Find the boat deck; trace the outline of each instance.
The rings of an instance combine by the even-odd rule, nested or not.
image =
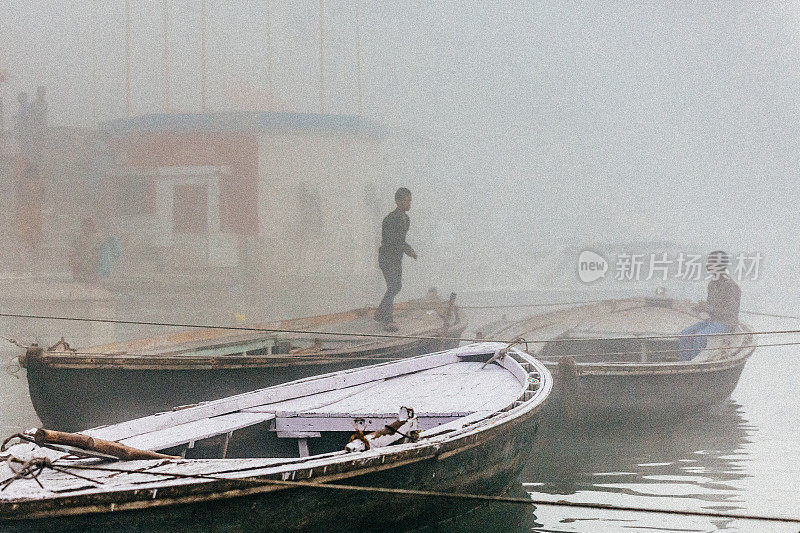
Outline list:
[[[738,335],[708,338],[706,348],[690,361],[681,361],[677,335],[687,327],[706,318],[693,302],[660,298],[631,298],[620,300],[612,300],[560,310],[529,317],[493,332],[492,336],[518,337],[551,341],[531,345],[530,353],[537,355],[552,365],[560,358],[571,357],[580,365],[621,364],[673,364],[690,365],[738,358],[747,353],[745,348],[752,340],[747,326],[740,324],[737,329]]]
[[[314,349],[318,351],[331,351],[344,350],[356,347],[360,349],[386,343],[394,339],[375,337],[354,337],[353,334],[386,334],[381,325],[372,318],[374,311],[369,308],[336,314],[257,324],[248,327],[270,330],[298,330],[298,332],[244,331],[220,328],[208,328],[192,329],[148,338],[81,348],[79,355],[90,356],[94,355],[136,357],[177,357],[238,355],[261,351],[272,352],[278,343],[287,343],[284,350],[293,352]],[[436,334],[443,328],[443,316],[442,301],[425,305],[399,304],[395,314],[399,334]],[[45,357],[71,357],[76,354],[68,350],[55,349],[44,353]],[[333,335],[316,335],[299,332],[305,330],[321,330],[334,333]]]
[[[503,367],[491,365],[481,370],[482,363],[460,362],[384,380],[374,381],[317,394],[251,407],[236,412],[196,420],[167,428],[123,438],[119,442],[137,448],[149,450],[162,450],[224,434],[262,422],[272,422],[271,429],[282,434],[298,435],[311,432],[354,431],[354,419],[364,419],[362,424],[366,430],[376,430],[395,420],[401,407],[412,407],[420,421],[420,428],[424,430],[476,413],[490,413],[511,404],[519,395],[521,386],[515,376]],[[87,432],[99,438],[114,438],[116,430],[113,426]]]
[[[701,319],[698,315],[685,310],[664,307],[644,306],[625,308],[588,318],[573,326],[566,334],[571,337],[586,337],[597,338],[623,336],[650,336],[675,334]]]

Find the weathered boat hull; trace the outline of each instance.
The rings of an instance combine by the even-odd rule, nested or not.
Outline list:
[[[140,509],[8,522],[2,528],[7,531],[111,531],[190,530],[217,531],[278,531],[282,530],[335,531],[359,529],[376,530],[392,530],[436,522],[474,507],[475,502],[425,497],[297,488],[248,492],[241,485],[231,482],[226,493],[214,482],[208,488],[217,491],[191,495],[189,490],[174,495],[188,497],[188,502],[159,506],[148,506],[149,490],[133,496]],[[538,408],[515,419],[488,429],[451,446],[446,444],[432,454],[430,450],[402,458],[396,463],[373,467],[372,471],[319,477],[319,481],[333,480],[337,483],[379,487],[408,488],[446,492],[498,494],[511,487],[525,465],[538,430],[542,411]]]
[[[728,399],[736,386],[746,362],[745,358],[727,364],[701,365],[688,363],[671,368],[667,365],[657,365],[661,368],[646,369],[639,365],[605,371],[579,368],[578,377],[571,379],[556,379],[551,397],[546,407],[548,419],[556,423],[606,424],[610,422],[627,422],[633,420],[643,423],[684,416],[720,403]],[[559,371],[557,365],[547,364],[548,368],[558,377]]]
[[[408,357],[455,347],[458,341],[421,340],[361,354],[353,352],[352,357],[335,357],[327,361],[299,363],[292,361],[240,368],[212,367],[188,369],[130,368],[66,368],[43,364],[36,360],[28,361],[26,367],[31,401],[44,427],[68,431],[75,431],[148,415],[175,407],[234,395],[310,376],[362,366],[372,359],[378,362],[386,358]],[[450,333],[456,337],[463,330],[461,326]]]
[[[686,415],[726,400],[735,388],[746,361],[754,350],[751,331],[746,325],[740,324],[730,344],[710,346],[709,353],[690,361],[682,361],[676,335],[686,327],[702,319],[693,302],[647,297],[603,301],[545,313],[504,325],[488,334],[493,337],[526,338],[539,341],[528,347],[532,355],[541,359],[555,377],[553,392],[547,406],[548,424],[557,425],[626,423],[632,421],[643,424]],[[709,339],[714,344],[719,339]]]

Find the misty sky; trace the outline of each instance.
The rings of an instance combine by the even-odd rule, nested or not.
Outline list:
[[[799,121],[800,9],[799,2],[679,2],[627,3],[440,0],[436,1],[360,2],[364,64],[365,114],[389,125],[397,157],[387,161],[387,189],[404,182],[418,191],[414,216],[417,241],[430,238],[418,232],[435,230],[479,249],[573,245],[651,238],[728,247],[733,251],[762,251],[768,260],[789,252],[791,265],[797,262]],[[59,124],[91,124],[92,52],[97,50],[99,108],[102,121],[123,115],[123,0],[97,1],[97,23],[89,1],[0,0],[0,63],[13,77],[4,92],[8,110],[18,90],[44,83],[50,88],[52,119]],[[269,103],[283,109],[315,112],[318,108],[317,1],[272,2],[209,0],[209,106],[218,110]],[[354,2],[326,0],[326,106],[331,113],[356,113]],[[135,114],[162,111],[161,1],[131,0],[133,23],[133,94]],[[175,111],[199,110],[199,0],[170,0],[172,96]],[[268,49],[272,55],[275,94],[269,95],[266,82]],[[266,39],[267,4],[270,8],[271,49]]]

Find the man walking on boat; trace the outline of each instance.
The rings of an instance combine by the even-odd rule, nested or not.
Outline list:
[[[708,312],[709,318],[686,328],[681,333],[684,337],[679,338],[679,345],[681,360],[688,361],[694,359],[700,352],[706,348],[709,334],[728,333],[734,331],[738,323],[741,291],[739,287],[728,275],[727,270],[730,263],[730,257],[725,251],[714,251],[709,254],[706,267],[711,276],[707,289],[707,299],[698,305],[699,310]]]
[[[410,224],[410,220],[407,213],[411,207],[411,193],[409,189],[402,187],[395,192],[396,209],[387,215],[382,221],[382,238],[378,256],[380,268],[386,281],[387,289],[374,315],[375,320],[381,323],[386,331],[398,331],[393,319],[394,297],[400,292],[402,285],[402,263],[403,255],[407,255],[416,260],[417,255],[413,248],[406,243],[406,237]]]

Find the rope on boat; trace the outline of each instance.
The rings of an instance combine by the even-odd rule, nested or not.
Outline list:
[[[509,343],[508,339],[494,339],[482,337],[462,337],[426,336],[383,333],[345,332],[239,326],[227,326],[203,324],[161,322],[100,318],[74,317],[10,313],[0,313],[0,317],[100,323],[134,325],[191,328],[221,330],[318,335],[360,338],[404,339],[419,340],[469,342],[494,342]],[[754,331],[742,331],[719,333],[676,334],[648,335],[649,336],[585,337],[542,339],[526,339],[525,343],[534,344],[576,342],[607,341],[664,340],[686,338],[709,337],[728,337],[757,335],[800,334],[800,329],[784,329],[782,330]]]
[[[381,487],[376,487],[322,483],[306,481],[282,480],[254,477],[230,478],[204,474],[185,474],[173,472],[160,472],[142,469],[132,470],[120,468],[85,465],[60,465],[56,467],[51,461],[42,462],[38,474],[46,467],[62,472],[68,469],[90,470],[132,474],[145,474],[180,479],[196,479],[240,483],[251,485],[275,485],[290,488],[307,488],[325,490],[389,494],[405,496],[413,496],[501,503],[595,509],[649,513],[669,514],[696,517],[751,520],[790,523],[800,523],[800,518],[762,515],[750,515],[709,511],[697,511],[613,505],[588,502],[553,501],[500,495],[490,495]],[[72,472],[63,472],[99,484],[97,480],[80,476]],[[13,476],[12,481],[19,478]],[[39,468],[38,462],[34,468]]]
[[[482,365],[481,368],[482,369],[493,362],[504,358],[512,347],[517,344],[526,343],[526,351],[527,349],[527,344],[524,338],[520,337],[517,337],[511,341],[504,347],[496,351],[495,354]]]
[[[7,488],[15,481],[21,479],[33,479],[44,491],[44,487],[39,479],[39,475],[46,469],[49,468],[57,472],[87,481],[96,484],[103,484],[102,482],[71,472],[60,466],[55,466],[52,460],[46,457],[35,457],[26,461],[10,456],[6,458],[6,463],[14,475],[0,483],[0,491],[4,491]],[[18,471],[11,465],[20,463],[21,467]]]
[[[421,490],[334,484],[305,481],[285,480],[279,480],[267,478],[252,477],[234,478],[217,476],[206,474],[185,474],[174,472],[160,472],[142,469],[132,470],[119,468],[84,465],[59,465],[59,468],[68,469],[92,470],[131,474],[145,474],[180,479],[193,479],[241,483],[251,485],[275,485],[290,488],[294,487],[341,491],[366,492],[413,496],[440,497],[441,498],[475,500],[494,502],[526,504],[531,505],[533,501],[527,498],[497,495],[488,495],[465,493],[451,493]]]
[[[628,337],[593,337],[541,339],[526,339],[519,336],[513,340],[484,338],[428,336],[391,334],[352,333],[262,328],[239,326],[224,326],[189,324],[143,322],[128,320],[104,319],[27,315],[0,313],[0,317],[7,316],[70,321],[97,322],[106,322],[143,325],[156,325],[180,327],[294,333],[303,333],[313,335],[334,335],[343,337],[394,338],[414,340],[430,340],[462,342],[500,342],[510,345],[524,343],[528,352],[528,344],[604,341],[633,341],[678,339],[684,337],[718,337],[752,335],[791,334],[800,333],[800,330],[784,330],[718,333],[686,335],[677,334]],[[393,361],[403,358],[399,356],[343,356],[329,355],[321,352],[315,353],[247,355],[243,356],[280,361],[309,361],[332,362],[362,360],[369,361]],[[800,341],[775,343],[759,343],[737,346],[706,347],[705,351],[713,351],[750,348],[787,346],[800,345]],[[162,354],[127,354],[123,352],[84,352],[69,348],[70,353],[75,355],[102,356],[158,357]],[[613,356],[640,355],[641,351],[618,351],[614,352],[593,352],[591,356]],[[17,378],[20,367],[18,362],[14,364],[16,357],[11,359],[6,367],[7,372]],[[679,353],[681,349],[647,350],[652,354],[662,354]],[[17,346],[29,348],[10,338],[0,336],[0,340],[5,340]],[[774,315],[763,313],[757,313],[766,316],[771,316],[800,319],[789,315]],[[562,356],[579,357],[586,354],[562,354]],[[745,313],[756,314],[755,312],[741,311]]]
[[[792,341],[794,342],[770,343],[762,343],[746,345],[711,347],[704,348],[703,351],[710,351],[739,350],[749,348],[792,346],[800,345],[800,341]],[[642,351],[619,351],[617,352],[595,352],[584,354],[567,354],[559,355],[559,357],[571,357],[596,356],[638,355],[641,355]],[[653,350],[648,349],[646,354],[659,354],[678,353],[683,350],[677,349]]]
[[[740,310],[740,313],[752,315],[756,316],[760,316],[778,318],[784,318],[789,319],[800,320],[800,316],[793,315],[777,314],[760,312],[756,311],[746,310]]]
[[[264,355],[244,356],[261,359],[272,359],[276,360],[333,362],[362,360],[371,361],[394,361],[407,358],[401,355],[395,356],[333,356],[309,354],[296,355],[286,354],[270,354]],[[737,349],[790,346],[800,345],[800,340],[791,342],[771,343],[761,343],[744,345],[711,347],[704,348],[704,351],[720,351]],[[641,351],[617,351],[613,352],[571,353],[559,354],[559,357],[610,356],[622,356],[626,355],[637,356],[641,355]],[[126,354],[118,352],[92,352],[70,351],[74,355],[99,356],[121,356]],[[648,349],[647,354],[662,354],[681,353],[680,349],[652,350]],[[159,354],[137,354],[131,357],[159,357]],[[232,360],[232,356],[225,356],[226,360]],[[527,343],[524,339],[518,343]]]
[[[603,302],[608,300],[605,299],[590,299],[586,300],[580,300],[556,302],[536,303],[514,304],[480,305],[458,305],[459,309],[481,310],[500,309],[520,309],[546,307],[571,306]]]
[[[7,373],[16,379],[20,379],[19,373],[22,368],[19,361],[19,356],[15,355],[8,360],[4,368]],[[0,336],[0,340],[3,340],[23,349],[27,350],[29,347],[19,342],[12,338],[5,336]]]
[[[588,502],[573,502],[564,500],[552,501],[531,499],[531,502],[537,505],[545,506],[566,507],[607,510],[614,511],[622,511],[665,514],[699,517],[764,521],[790,523],[800,523],[800,518],[763,515],[728,513],[712,511],[695,511],[675,509],[666,509],[646,507],[623,506],[617,505]]]
[[[12,338],[5,336],[0,336],[0,339],[4,340],[18,347],[25,349],[29,348],[29,346],[27,346],[19,342]]]

